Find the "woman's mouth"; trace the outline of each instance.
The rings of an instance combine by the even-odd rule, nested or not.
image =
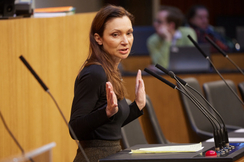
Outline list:
[[[129,52],[129,48],[123,48],[125,49],[121,49],[118,51],[122,54],[127,54]]]

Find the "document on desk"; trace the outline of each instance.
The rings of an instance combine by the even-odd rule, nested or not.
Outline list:
[[[244,142],[244,138],[240,137],[230,137],[229,140],[229,142]],[[205,141],[207,142],[214,142],[214,138],[212,138],[207,140]]]
[[[244,129],[237,129],[239,130],[235,130],[234,132],[239,133],[244,133]]]
[[[131,150],[130,154],[131,153],[161,153],[178,152],[196,152],[201,150],[202,148],[203,150],[202,144],[201,142],[197,144],[181,145],[165,146],[156,147],[142,148],[134,150]]]

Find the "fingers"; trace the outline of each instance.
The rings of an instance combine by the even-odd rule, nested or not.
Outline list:
[[[142,78],[139,82],[139,88],[143,90],[145,90],[144,80],[143,82]]]
[[[106,95],[107,101],[110,101],[110,97],[109,93],[110,91],[109,86],[109,82],[106,82]]]
[[[106,93],[107,101],[111,106],[112,107],[116,107],[117,105],[117,98],[113,90],[113,87],[111,83],[110,82],[106,82]]]
[[[138,88],[136,92],[136,96],[135,101],[139,109],[141,110],[145,107],[146,101],[146,94],[144,85],[144,81],[142,79],[140,80],[139,81]]]
[[[139,80],[142,80],[141,74],[141,70],[139,68],[136,78],[136,85],[135,90],[136,88],[136,93],[137,93],[139,86]]]

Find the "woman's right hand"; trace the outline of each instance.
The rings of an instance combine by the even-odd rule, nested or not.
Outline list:
[[[111,117],[118,112],[118,109],[117,98],[113,90],[113,87],[111,83],[110,82],[106,82],[106,92],[107,102],[106,113],[109,119]]]

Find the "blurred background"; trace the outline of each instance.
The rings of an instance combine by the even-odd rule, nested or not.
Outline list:
[[[109,3],[110,4],[118,5],[122,6],[130,12],[135,16],[135,26],[142,25],[152,25],[154,17],[158,10],[160,5],[168,5],[173,6],[179,8],[185,15],[189,8],[194,5],[199,4],[206,6],[208,8],[210,17],[209,18],[210,24],[214,26],[224,26],[226,36],[232,38],[236,38],[236,26],[244,26],[244,12],[243,8],[244,4],[244,1],[240,0],[214,0],[216,1],[208,0],[173,0],[175,1],[169,0],[88,0],[90,1],[84,0],[71,0],[67,1],[63,0],[32,0],[33,6],[35,8],[51,7],[64,6],[72,6],[76,8],[76,13],[88,12],[92,12],[97,11],[103,6]]]

